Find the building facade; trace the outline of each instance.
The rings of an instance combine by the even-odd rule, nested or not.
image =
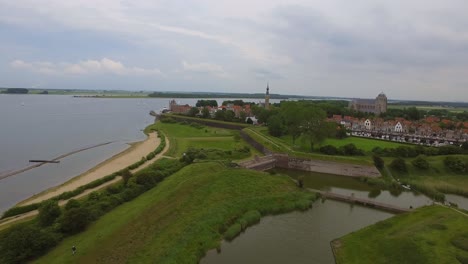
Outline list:
[[[385,94],[384,93],[380,93],[376,98],[377,99],[355,99],[351,101],[349,105],[350,109],[360,112],[374,113],[374,114],[378,115],[387,111],[387,98]]]

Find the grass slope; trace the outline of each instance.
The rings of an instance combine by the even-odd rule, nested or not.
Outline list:
[[[399,215],[347,235],[332,243],[334,245],[339,245],[335,250],[336,262],[340,264],[352,264],[357,263],[362,264],[397,263],[401,264],[455,263],[468,263],[459,260],[468,260],[468,217],[451,209],[440,206],[432,206],[418,209],[410,214]]]
[[[364,165],[373,165],[372,159],[367,156],[336,156],[326,155],[319,153],[313,152],[315,153],[308,152],[309,150],[305,151],[298,149],[292,146],[292,139],[290,143],[282,138],[273,137],[269,135],[267,128],[263,127],[256,127],[252,128],[247,128],[243,130],[248,134],[254,139],[265,146],[269,149],[275,152],[288,153],[289,155],[304,158],[323,160],[355,164]],[[297,142],[301,141],[298,138]]]
[[[313,198],[312,194],[299,191],[289,177],[275,176],[264,173],[240,169],[230,169],[213,162],[192,164],[166,179],[155,188],[147,192],[131,202],[121,205],[90,226],[85,232],[66,239],[55,249],[34,263],[197,263],[207,250],[218,246],[225,231],[247,212],[256,210],[263,214],[286,212],[305,204],[309,205]],[[78,250],[75,256],[71,255],[71,247],[76,244]]]
[[[190,148],[218,149],[223,150],[231,150],[243,148],[245,146],[249,146],[251,150],[252,155],[259,154],[237,135],[240,133],[237,131],[219,128],[209,127],[208,126],[199,128],[188,125],[184,125],[177,123],[166,123],[158,122],[154,127],[164,132],[169,137],[171,144],[170,148],[167,154],[168,156],[179,157]]]
[[[448,156],[430,156],[425,158],[430,165],[429,169],[425,170],[414,167],[411,162],[415,158],[410,158],[406,159],[406,163],[408,171],[404,173],[390,168],[393,176],[403,181],[412,185],[417,185],[443,193],[449,193],[461,195],[468,197],[468,175],[455,173],[444,166],[444,159]],[[450,155],[452,156],[461,158],[463,160],[468,161],[468,155]],[[384,158],[386,164],[390,164],[394,158]]]

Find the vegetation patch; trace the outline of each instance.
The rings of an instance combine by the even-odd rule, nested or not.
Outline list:
[[[396,216],[347,235],[339,239],[341,246],[335,249],[336,262],[340,264],[355,263],[365,264],[370,263],[376,264],[381,263],[456,263],[465,256],[468,245],[467,233],[468,229],[466,216],[451,209],[440,206],[431,206],[417,209],[411,213]]]
[[[102,217],[83,232],[66,239],[44,257],[35,262],[40,263],[66,263],[70,261],[86,263],[98,262],[103,263],[197,263],[207,250],[219,247],[220,241],[230,233],[235,234],[245,226],[256,223],[260,215],[280,213],[295,209],[305,201],[311,202],[315,198],[313,194],[299,190],[288,177],[241,169],[228,168],[217,162],[204,162],[190,165],[164,180],[161,184],[131,202],[124,204]],[[78,249],[75,256],[70,255],[70,249],[75,243]],[[229,228],[237,223],[235,227]]]

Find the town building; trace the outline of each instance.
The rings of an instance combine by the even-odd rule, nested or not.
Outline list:
[[[270,100],[269,88],[269,84],[267,83],[266,93],[265,98],[265,109],[268,110],[270,109],[270,104],[269,100]]]
[[[380,93],[376,98],[377,99],[354,99],[351,101],[349,105],[350,109],[360,112],[373,113],[377,115],[384,113],[387,111],[387,98],[385,94],[384,93]]]
[[[191,106],[187,104],[183,105],[179,105],[175,100],[171,100],[169,103],[169,111],[173,113],[177,113],[186,114],[190,111],[191,107]]]

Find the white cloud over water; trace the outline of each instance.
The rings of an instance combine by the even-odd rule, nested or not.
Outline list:
[[[120,75],[162,75],[161,71],[158,68],[148,69],[137,67],[130,67],[126,66],[119,61],[116,61],[106,58],[99,60],[84,60],[77,63],[70,63],[64,62],[58,63],[46,62],[42,61],[36,62],[26,62],[22,60],[15,60],[10,63],[11,67],[16,69],[32,71],[37,73],[48,74],[103,74],[108,73]]]
[[[96,76],[91,79],[74,79],[73,88],[104,86],[108,89],[130,89],[128,83],[137,83],[132,89],[168,90],[215,91],[261,92],[269,80],[272,92],[290,94],[373,97],[383,90],[391,98],[446,100],[468,100],[466,72],[468,68],[468,2],[459,0],[418,0],[408,1],[360,0],[356,1],[334,0],[327,1],[313,0],[259,0],[253,1],[191,0],[151,1],[85,0],[81,1],[37,0],[10,1],[0,0],[0,74],[6,77],[0,81],[0,86],[16,86],[27,87],[29,78],[55,88],[70,87],[68,76]],[[157,83],[153,77],[165,77]]]

